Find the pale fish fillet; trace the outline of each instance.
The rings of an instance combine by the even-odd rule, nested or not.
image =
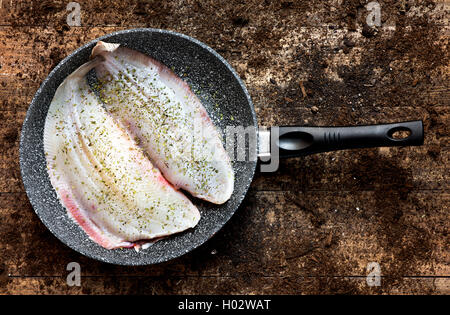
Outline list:
[[[100,93],[107,109],[116,119],[121,121],[139,143],[154,164],[175,187],[184,189],[196,197],[218,204],[226,202],[230,197],[234,188],[234,174],[230,159],[224,148],[220,135],[197,96],[192,92],[187,84],[163,64],[139,52],[118,45],[99,41],[92,53],[92,58],[101,54],[106,60],[96,67]]]
[[[173,188],[147,158],[123,127],[106,111],[96,95],[89,89],[85,76],[89,70],[101,63],[100,58],[96,58],[77,69],[59,86],[51,103],[45,124],[44,137],[44,148],[47,161],[48,174],[60,200],[67,210],[70,217],[78,223],[91,239],[107,249],[123,247],[139,247],[140,241],[158,238],[182,231],[195,226],[200,218],[199,211],[183,194]]]

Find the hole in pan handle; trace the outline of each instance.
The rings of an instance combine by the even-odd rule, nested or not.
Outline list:
[[[332,127],[299,127],[291,126],[279,127],[279,135],[278,140],[274,142],[278,147],[280,157],[290,157],[301,156],[316,153],[348,149],[379,147],[404,146],[415,146],[422,145],[424,141],[424,134],[422,120],[405,122],[360,126]],[[403,132],[407,135],[400,138],[393,136],[399,132]]]

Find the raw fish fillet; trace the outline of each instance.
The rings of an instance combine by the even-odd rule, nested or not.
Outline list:
[[[44,138],[44,148],[50,180],[57,193],[58,197],[67,210],[70,217],[78,223],[91,239],[107,249],[123,247],[139,247],[143,240],[150,240],[183,231],[196,225],[200,217],[199,211],[183,194],[172,187],[146,157],[124,128],[107,112],[96,95],[90,90],[85,77],[88,71],[102,62],[101,58],[96,58],[77,69],[59,86],[51,103],[45,123]]]
[[[107,110],[118,120],[122,122],[167,180],[176,187],[186,190],[196,197],[218,204],[226,202],[230,197],[234,188],[234,174],[229,157],[223,146],[221,137],[200,101],[185,82],[163,64],[139,52],[118,45],[99,41],[92,51],[92,57],[101,56],[106,60],[95,67],[99,83],[98,88]]]

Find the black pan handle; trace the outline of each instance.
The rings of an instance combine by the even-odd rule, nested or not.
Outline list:
[[[279,136],[276,144],[278,147],[280,157],[293,157],[306,155],[316,153],[348,149],[378,147],[403,146],[413,146],[422,145],[424,141],[423,125],[422,121],[410,121],[406,122],[361,126],[339,127],[279,127]],[[400,131],[404,131],[408,133],[407,137],[399,139],[393,137],[394,133]]]

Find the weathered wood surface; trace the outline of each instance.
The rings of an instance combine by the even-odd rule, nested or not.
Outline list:
[[[247,1],[243,2],[191,1],[122,1],[118,2],[80,1],[83,24],[79,27],[67,27],[66,1],[15,1],[13,5],[4,0],[1,9],[0,40],[0,293],[157,293],[270,293],[274,294],[325,293],[374,293],[429,294],[450,293],[449,214],[450,190],[449,138],[450,98],[449,92],[448,3],[426,1],[382,1],[382,25],[374,35],[364,28],[367,12],[362,1]],[[132,268],[108,265],[83,257],[59,242],[42,224],[32,210],[21,183],[18,155],[20,128],[33,95],[53,67],[74,49],[97,37],[114,31],[134,27],[156,27],[174,30],[196,37],[221,53],[236,69],[246,83],[254,101],[260,125],[343,125],[421,119],[425,122],[426,140],[424,146],[412,148],[390,148],[344,151],[282,161],[278,173],[257,174],[245,202],[225,228],[200,248],[176,260],[154,266]],[[82,270],[82,287],[69,287],[66,283],[66,265],[72,261],[80,262]],[[366,282],[368,262],[378,262],[381,267],[382,279],[380,287],[369,287]]]

